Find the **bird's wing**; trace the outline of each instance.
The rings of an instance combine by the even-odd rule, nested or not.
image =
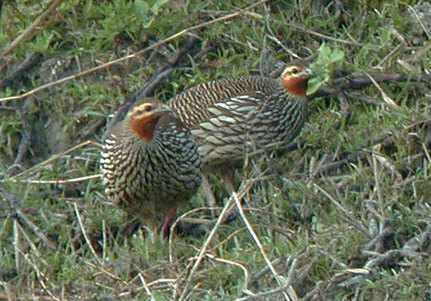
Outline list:
[[[274,84],[272,79],[254,76],[226,79],[220,79],[201,84],[184,91],[170,100],[170,105],[175,109],[180,120],[185,123],[188,128],[193,128],[213,117],[214,113],[218,110],[222,111],[231,110],[247,110],[247,106],[253,106],[256,101],[262,101],[264,93],[271,89]]]

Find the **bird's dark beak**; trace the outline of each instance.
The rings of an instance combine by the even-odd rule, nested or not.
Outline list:
[[[308,78],[310,78],[314,75],[313,71],[309,68],[304,68],[302,72],[303,73],[303,77]]]

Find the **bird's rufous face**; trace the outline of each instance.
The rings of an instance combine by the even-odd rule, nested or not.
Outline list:
[[[162,113],[167,111],[163,109],[161,104],[153,103],[144,103],[140,105],[135,107],[128,114],[130,128],[139,136],[145,140],[146,142],[150,142],[152,140],[155,126]]]
[[[283,72],[281,76],[282,85],[286,90],[290,94],[301,97],[305,97],[307,88],[308,88],[307,84],[308,80],[312,74],[310,69],[302,66],[298,66],[294,65],[295,66],[290,66],[286,68]]]

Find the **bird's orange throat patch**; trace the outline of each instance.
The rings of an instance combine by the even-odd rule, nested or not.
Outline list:
[[[153,138],[154,130],[157,122],[160,116],[159,116],[152,114],[144,114],[143,116],[139,116],[135,118],[130,118],[129,123],[130,123],[130,127],[135,133],[141,137],[147,142],[151,142]]]
[[[301,97],[305,97],[308,86],[307,84],[308,82],[308,78],[298,77],[290,76],[292,77],[287,77],[282,79],[282,85],[287,92],[293,95]]]

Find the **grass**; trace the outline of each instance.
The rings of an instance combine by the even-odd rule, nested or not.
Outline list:
[[[250,291],[263,300],[280,300],[284,295],[276,289],[286,281],[301,300],[431,300],[431,266],[429,262],[430,208],[429,104],[431,87],[423,83],[397,82],[379,85],[401,110],[384,105],[381,92],[373,86],[359,91],[346,91],[349,113],[336,97],[319,98],[311,101],[309,121],[302,131],[297,148],[277,160],[265,158],[250,162],[236,177],[239,193],[244,192],[244,213],[261,244],[261,250],[241,217],[219,228],[211,240],[206,236],[175,237],[170,242],[138,230],[133,236],[119,235],[120,228],[131,220],[107,200],[100,179],[58,182],[99,174],[99,146],[88,143],[69,153],[65,151],[88,140],[101,142],[109,115],[150,80],[194,35],[199,40],[170,74],[156,86],[153,94],[165,100],[190,86],[213,79],[259,73],[260,52],[267,46],[275,50],[277,59],[288,61],[295,55],[305,57],[317,52],[322,43],[345,52],[340,68],[358,72],[430,72],[431,54],[429,50],[417,56],[429,43],[430,27],[426,33],[413,12],[426,11],[426,2],[417,0],[373,1],[348,1],[341,10],[323,4],[327,1],[296,1],[270,1],[241,16],[182,35],[144,54],[90,74],[47,88],[25,98],[2,102],[0,108],[0,217],[0,299],[83,300],[179,300],[251,300]],[[255,2],[251,1],[72,1],[63,1],[35,30],[0,59],[0,70],[7,77],[28,57],[37,53],[42,59],[0,91],[0,98],[16,95],[144,49],[182,30],[230,14]],[[48,1],[6,1],[1,4],[0,49],[5,49],[47,9]],[[211,179],[221,210],[229,197],[217,177]],[[200,191],[180,213],[207,205]],[[203,246],[207,249],[194,273],[190,273]],[[193,217],[208,217],[208,210],[200,209],[193,213]],[[276,281],[264,254],[283,280]],[[55,159],[41,166],[36,165],[56,155]]]

